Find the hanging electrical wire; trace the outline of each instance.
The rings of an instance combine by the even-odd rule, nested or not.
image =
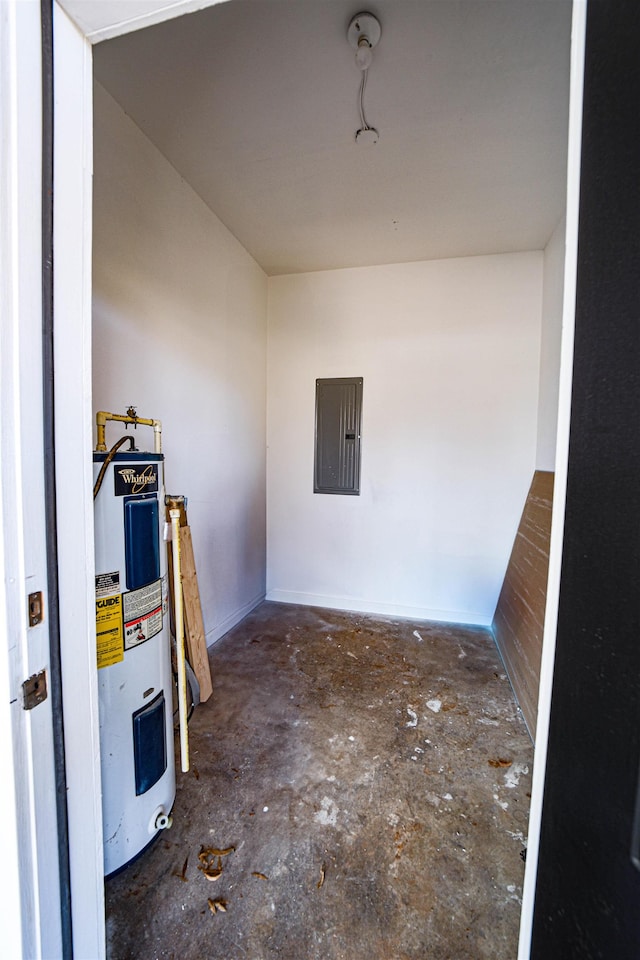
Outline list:
[[[366,120],[364,109],[364,95],[368,73],[368,69],[365,69],[362,73],[360,88],[359,101],[361,128],[365,130],[371,129]]]
[[[368,76],[368,70],[373,60],[372,51],[380,39],[381,29],[379,22],[372,14],[364,12],[352,18],[347,33],[347,38],[352,47],[356,50],[355,59],[356,65],[361,72],[361,78],[358,99],[358,103],[361,127],[355,133],[356,142],[363,143],[378,143],[379,134],[376,128],[369,125],[365,116],[364,98]]]

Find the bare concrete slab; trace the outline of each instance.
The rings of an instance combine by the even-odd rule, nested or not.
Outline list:
[[[515,960],[528,818],[533,748],[492,638],[488,630],[264,603],[209,651],[215,694],[196,710],[190,724],[192,771],[179,777],[173,827],[123,873],[107,882],[107,931],[109,960],[202,960],[485,960]],[[204,848],[235,850],[204,864],[197,858]]]

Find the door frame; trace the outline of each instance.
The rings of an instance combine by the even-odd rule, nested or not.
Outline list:
[[[40,3],[0,3],[0,165],[1,171],[0,270],[3,285],[0,307],[0,565],[0,634],[3,640],[0,662],[0,755],[4,779],[0,800],[2,865],[11,881],[5,885],[2,944],[6,956],[67,956],[70,937],[66,874],[65,799],[62,754],[55,730],[61,730],[60,689],[57,667],[57,590],[50,570],[55,568],[51,519],[52,485],[45,482],[45,445],[49,437],[44,345],[48,344],[44,289],[46,242],[49,238],[44,174],[50,172],[50,141],[43,130],[52,116],[47,94],[50,88],[43,38],[50,36],[42,24]],[[25,699],[23,682],[36,674],[43,697],[30,705]],[[41,599],[33,606],[32,595]]]
[[[61,658],[66,766],[73,951],[75,956],[102,958],[105,954],[104,896],[98,696],[94,638],[95,630],[92,466],[89,454],[93,446],[91,390],[91,280],[93,89],[93,73],[91,47],[61,8],[54,1],[54,327],[55,427]]]
[[[216,0],[153,0],[135,4],[136,16],[123,17],[124,3],[83,4],[83,0],[54,0],[55,154],[55,210],[54,223],[57,385],[56,394],[56,453],[60,499],[58,504],[61,631],[67,639],[62,655],[69,818],[69,836],[74,952],[78,956],[104,957],[104,910],[97,684],[93,647],[86,640],[93,634],[93,516],[89,452],[92,448],[91,373],[91,296],[92,44],[220,2]],[[518,959],[529,958],[544,785],[560,581],[567,471],[575,311],[582,96],[586,14],[586,0],[573,0],[573,13],[564,288],[555,486],[531,810]],[[70,422],[78,429],[64,431]]]
[[[527,854],[521,915],[518,960],[529,960],[533,922],[549,731],[561,576],[567,482],[573,366],[578,245],[583,94],[587,1],[573,0],[572,19],[565,236],[565,252],[561,351],[555,472],[545,618],[543,636],[531,801],[527,841]]]

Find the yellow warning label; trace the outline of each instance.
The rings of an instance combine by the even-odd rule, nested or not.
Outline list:
[[[96,599],[96,627],[97,649],[97,665],[99,669],[124,660],[124,651],[122,617],[122,601],[121,594]]]

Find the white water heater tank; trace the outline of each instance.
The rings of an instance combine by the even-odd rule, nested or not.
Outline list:
[[[170,822],[170,814],[175,798],[175,781],[172,688],[166,555],[162,534],[164,523],[164,486],[162,453],[117,452],[107,468],[95,498],[96,621],[105,877],[117,871],[143,851]],[[108,453],[94,452],[94,483]]]

